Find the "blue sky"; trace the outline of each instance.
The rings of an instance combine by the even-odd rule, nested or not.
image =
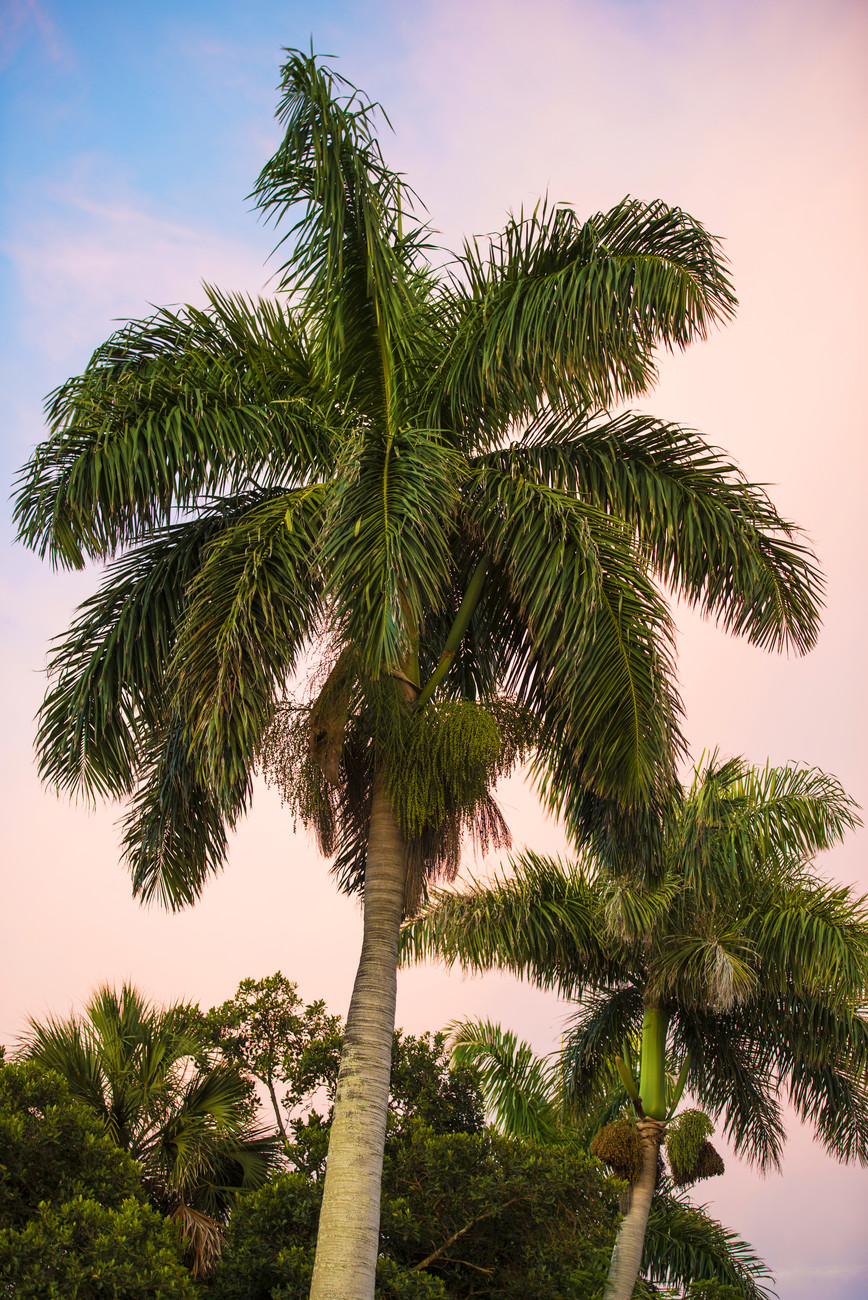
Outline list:
[[[631,193],[681,204],[726,239],[741,305],[736,323],[701,347],[662,362],[660,383],[645,408],[699,428],[734,454],[751,478],[772,483],[775,502],[805,526],[829,576],[828,610],[821,645],[806,661],[774,659],[732,640],[680,609],[680,674],[693,752],[718,745],[757,761],[803,759],[834,772],[867,805],[864,571],[866,289],[868,270],[864,238],[867,10],[854,0],[661,0],[651,3],[604,0],[425,0],[407,5],[153,0],[149,4],[7,0],[0,22],[3,130],[0,203],[0,367],[5,413],[0,469],[7,484],[40,436],[44,393],[81,367],[118,318],[147,314],[148,304],[198,300],[203,277],[231,290],[261,291],[274,234],[257,221],[245,199],[280,135],[273,117],[281,47],[295,44],[340,56],[338,69],[386,105],[396,129],[383,148],[419,191],[446,243],[499,226],[507,208],[531,205],[547,190],[585,214]],[[132,977],[157,997],[192,996],[208,1004],[229,996],[240,978],[283,969],[311,997],[344,1011],[358,943],[358,914],[335,893],[323,865],[264,792],[233,846],[230,867],[193,912],[171,918],[137,909],[117,859],[116,809],[77,809],[40,791],[31,765],[32,717],[41,697],[45,646],[96,582],[95,574],[56,575],[19,547],[5,546],[2,573],[2,775],[8,800],[3,857],[17,866],[7,880],[0,957],[0,1040],[12,1041],[26,1012],[64,1011],[100,980]],[[796,1132],[782,1179],[761,1180],[734,1165],[709,1191],[723,1216],[780,1270],[781,1300],[853,1300],[868,1293],[864,1171],[840,1169]],[[558,1041],[563,1010],[553,998],[493,977],[461,984],[433,970],[402,975],[398,1016],[410,1031],[436,1027],[464,1012],[499,1017],[547,1051]],[[531,795],[516,782],[503,796],[524,840],[543,850],[563,847],[559,830],[542,820]],[[824,864],[830,874],[868,886],[864,831]]]

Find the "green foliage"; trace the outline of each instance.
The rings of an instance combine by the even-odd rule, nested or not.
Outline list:
[[[19,1230],[34,1216],[40,1203],[61,1203],[83,1196],[111,1209],[130,1197],[143,1197],[140,1169],[126,1152],[122,1151],[106,1136],[100,1118],[73,1096],[68,1085],[61,1076],[35,1062],[0,1063],[0,1223],[5,1228]]]
[[[205,1039],[218,1050],[224,1061],[247,1077],[265,1084],[279,1130],[285,1136],[283,1105],[291,1111],[300,1106],[321,1082],[323,1070],[323,1046],[332,1046],[340,1028],[340,1017],[329,1014],[321,1000],[305,1005],[297,993],[297,986],[279,972],[257,981],[249,978],[241,981],[233,998],[207,1012],[202,1026]],[[284,1095],[278,1098],[278,1088]]]
[[[276,298],[254,300],[209,289],[205,308],[164,309],[122,327],[48,401],[48,434],[18,478],[15,516],[21,540],[59,565],[119,557],[54,654],[39,735],[40,771],[58,789],[132,799],[124,844],[137,892],[176,908],[191,903],[226,859],[228,831],[246,808],[256,755],[299,655],[324,635],[357,655],[373,682],[424,664],[441,700],[513,697],[541,720],[539,775],[545,797],[580,830],[588,784],[622,808],[664,798],[679,742],[670,617],[648,565],[674,590],[758,645],[806,650],[816,638],[822,581],[796,530],[732,462],[690,430],[607,408],[654,382],[656,347],[685,346],[731,315],[736,302],[718,241],[680,208],[630,199],[581,221],[568,207],[543,205],[449,259],[430,249],[405,180],[386,164],[377,136],[378,106],[311,55],[289,50],[281,84],[282,143],[255,183],[256,203],[288,242]],[[342,880],[358,881],[358,853],[340,838]],[[405,812],[414,827],[427,803],[419,789]],[[413,870],[436,868],[442,857],[430,846]],[[489,807],[476,826],[496,826]]]
[[[510,862],[511,871],[460,894],[440,890],[420,916],[403,927],[403,960],[437,957],[472,971],[503,968],[581,1002],[565,1041],[565,1066],[575,1104],[590,1114],[611,1092],[612,1064],[641,1029],[647,1007],[657,1007],[668,1022],[666,1048],[678,1077],[664,1082],[669,1105],[681,1083],[717,1122],[737,1150],[767,1168],[779,1163],[785,1137],[781,1109],[781,1090],[829,1149],[844,1159],[868,1162],[868,1029],[860,1012],[868,979],[868,900],[820,877],[810,858],[840,841],[859,821],[855,804],[832,776],[796,765],[752,769],[744,760],[711,756],[667,811],[653,810],[658,830],[643,846],[648,858],[644,872],[627,869],[623,849],[631,843],[636,860],[643,862],[642,827],[628,822],[622,839],[611,809],[586,796],[601,816],[598,829],[575,864],[525,853]],[[706,1152],[708,1175],[719,1170],[718,1158]]]
[[[171,1300],[190,1300],[198,1293],[183,1265],[177,1229],[146,1204],[141,1167],[106,1135],[101,1120],[73,1096],[68,1085],[60,1076],[33,1062],[0,1065],[0,1295],[30,1300],[63,1300],[73,1296],[83,1300]]]
[[[480,1133],[484,1126],[484,1110],[478,1071],[472,1064],[451,1060],[446,1032],[406,1035],[397,1029],[393,1035],[387,1132],[390,1142],[401,1142],[419,1122],[436,1134]],[[328,1135],[340,1061],[341,1037],[334,1033],[311,1045],[303,1078],[309,1094],[301,1113],[290,1121],[293,1139],[288,1148],[288,1157],[297,1168],[317,1176],[322,1173],[327,1152]],[[323,1091],[328,1105],[326,1114],[316,1108],[322,1099],[314,1094]]]
[[[18,1230],[0,1229],[0,1292],[22,1300],[118,1300],[191,1300],[200,1293],[180,1261],[178,1234],[172,1225],[134,1197],[111,1209],[83,1196],[58,1204],[41,1203],[34,1218]]]
[[[478,1071],[482,1090],[497,1127],[509,1135],[547,1141],[557,1140],[560,1132],[562,1116],[558,1104],[560,1067],[537,1059],[528,1043],[518,1041],[515,1035],[488,1021],[468,1020],[452,1024],[452,1055],[455,1063]]]
[[[168,1212],[181,1202],[210,1216],[224,1217],[236,1189],[258,1185],[266,1175],[276,1153],[273,1141],[250,1125],[249,1089],[236,1071],[210,1060],[202,1037],[197,1033],[195,1009],[180,1003],[166,1009],[153,1006],[135,989],[126,985],[119,991],[104,986],[93,995],[82,1017],[31,1023],[22,1048],[32,1059],[64,1076],[73,1096],[101,1120],[105,1134],[143,1164],[154,1201]]]
[[[768,1269],[745,1242],[734,1232],[709,1216],[705,1207],[692,1205],[681,1196],[664,1187],[655,1196],[648,1221],[643,1259],[643,1271],[652,1282],[665,1287],[674,1287],[689,1300],[769,1300],[771,1293],[767,1286],[773,1279]]]
[[[581,1300],[602,1286],[616,1214],[615,1193],[600,1179],[593,1164],[577,1150],[504,1138],[491,1132],[439,1134],[416,1122],[388,1141],[384,1170],[381,1250],[376,1293],[390,1300],[428,1300],[486,1294],[517,1300],[539,1293],[556,1300]],[[270,1300],[270,1296],[303,1297],[317,1221],[320,1185],[296,1173],[279,1175],[265,1187],[242,1198],[228,1228],[222,1261],[212,1285],[213,1300]]]

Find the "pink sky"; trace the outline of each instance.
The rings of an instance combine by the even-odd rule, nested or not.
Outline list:
[[[586,212],[609,206],[627,193],[679,203],[725,239],[741,304],[737,321],[706,344],[662,361],[660,384],[644,408],[699,429],[734,455],[751,478],[773,484],[774,502],[805,527],[828,577],[828,609],[819,646],[805,661],[766,656],[680,611],[679,669],[692,752],[716,746],[759,762],[802,760],[833,771],[862,805],[868,804],[866,755],[865,446],[866,267],[865,80],[868,8],[859,3],[543,3],[539,5],[441,2],[378,12],[396,25],[401,61],[384,58],[374,38],[343,54],[342,71],[385,102],[397,132],[385,149],[422,195],[447,243],[500,225],[507,206],[532,205],[543,191]],[[49,636],[64,629],[75,603],[94,588],[95,574],[60,576],[17,548],[6,566],[3,745],[7,892],[1,934],[0,1041],[13,1041],[27,1013],[64,1012],[100,981],[132,978],[157,999],[188,996],[208,1005],[229,995],[241,977],[284,970],[306,995],[345,1011],[360,940],[358,911],[334,891],[325,865],[266,791],[233,841],[230,866],[193,911],[174,917],[137,907],[117,858],[116,808],[86,812],[39,790],[31,763],[32,719],[44,689],[40,673]],[[27,298],[20,330],[42,356],[49,384],[60,381],[110,329],[110,318],[145,312],[147,302],[189,299],[203,276],[229,289],[262,287],[262,252],[271,242],[250,220],[249,240],[212,223],[202,228],[141,196],[120,172],[103,174],[99,159],[80,157],[53,184],[52,198],[12,231],[6,248]],[[795,1134],[782,1178],[763,1180],[731,1163],[725,1179],[700,1189],[776,1269],[781,1297],[855,1296],[868,1293],[868,1250],[864,1243],[865,1171],[835,1166],[804,1134]],[[496,976],[465,982],[436,970],[413,970],[400,978],[398,1021],[409,1030],[434,1028],[463,1013],[495,1016],[548,1052],[558,1040],[564,1008],[555,999]],[[517,840],[544,850],[563,846],[518,778],[502,792]],[[864,831],[822,864],[828,873],[868,890]],[[23,391],[16,406],[23,456],[38,434],[38,393]],[[251,180],[275,139],[259,117],[250,121]],[[210,47],[201,54],[220,77],[232,63],[232,50]]]

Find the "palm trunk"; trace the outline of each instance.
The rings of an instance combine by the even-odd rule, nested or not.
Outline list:
[[[363,946],[347,1020],[337,1086],[310,1300],[373,1300],[379,1241],[380,1189],[387,1116],[396,997],[398,937],[402,916],[407,847],[395,818],[382,777],[374,780],[365,880]]]
[[[657,1177],[658,1156],[664,1133],[664,1124],[651,1118],[637,1121],[642,1144],[642,1164],[640,1172],[631,1189],[629,1208],[620,1226],[614,1249],[603,1300],[631,1300],[641,1266],[645,1234]]]

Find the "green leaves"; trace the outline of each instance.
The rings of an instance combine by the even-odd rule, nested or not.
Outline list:
[[[649,205],[627,198],[608,213],[599,213],[582,224],[568,207],[539,205],[529,217],[512,218],[501,235],[482,250],[476,241],[467,242],[456,262],[455,279],[446,296],[457,322],[456,336],[433,387],[440,410],[484,412],[501,428],[545,402],[559,407],[565,393],[580,405],[595,407],[645,391],[656,376],[651,351],[658,343],[683,347],[706,334],[712,322],[730,317],[736,303],[716,240],[688,215],[658,201]]]
[[[52,681],[38,716],[37,746],[41,779],[64,792],[80,792],[89,798],[128,795],[134,786],[143,748],[151,728],[163,728],[166,705],[165,672],[186,600],[188,586],[200,565],[203,552],[221,526],[221,516],[207,511],[200,519],[174,526],[109,567],[100,590],[85,601],[67,634],[55,640],[48,671]]]
[[[544,719],[541,787],[556,811],[566,806],[568,825],[572,815],[571,797],[578,778],[602,794],[633,804],[651,796],[671,779],[668,756],[675,745],[677,704],[669,684],[671,625],[669,615],[623,525],[566,493],[486,464],[474,469],[467,487],[469,520],[479,546],[494,562],[488,574],[486,600],[501,625],[501,651],[507,688]]]
[[[267,498],[232,520],[212,544],[188,593],[188,602],[170,668],[176,703],[207,779],[216,785],[243,780],[258,751],[276,697],[301,650],[317,629],[321,580],[313,555],[320,530],[325,489],[319,484]]]
[[[631,412],[614,417],[556,408],[531,421],[517,443],[481,458],[571,493],[629,523],[657,574],[684,599],[718,621],[726,629],[770,650],[791,647],[803,654],[816,642],[824,583],[809,549],[800,541],[798,528],[777,513],[763,488],[748,481],[736,465],[694,431]]]
[[[344,639],[360,647],[370,674],[401,667],[409,656],[425,611],[440,606],[451,575],[455,542],[453,527],[458,504],[458,484],[464,471],[462,458],[431,431],[407,429],[388,436],[375,429],[346,442],[330,493],[320,559],[328,575],[327,594],[333,599]]]
[[[517,1041],[515,1035],[490,1022],[481,1020],[456,1022],[450,1025],[453,1060],[456,1065],[477,1068],[486,1105],[493,1112],[496,1126],[508,1136],[530,1138],[540,1141],[556,1141],[560,1131],[560,1117],[553,1096],[557,1092],[558,1068],[537,1058],[528,1043]]]
[[[324,419],[342,421],[334,408],[334,390],[323,403],[315,364],[309,356],[307,340],[288,309],[275,302],[247,300],[210,291],[208,309],[161,310],[148,320],[128,324],[96,351],[82,376],[71,379],[49,396],[47,410],[51,433],[19,475],[15,516],[21,540],[60,566],[82,568],[86,558],[103,558],[119,546],[145,537],[169,523],[177,509],[196,505],[203,495],[239,492],[280,479],[304,482],[331,463],[331,431]]]

